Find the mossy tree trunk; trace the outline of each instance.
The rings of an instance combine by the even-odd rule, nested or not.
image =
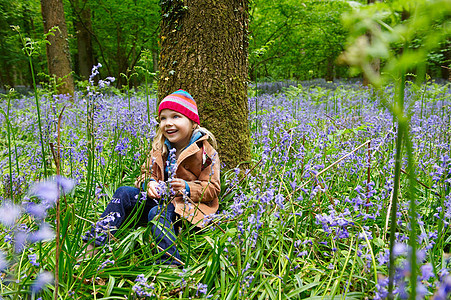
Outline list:
[[[50,35],[47,38],[50,44],[47,44],[46,49],[49,75],[55,76],[58,82],[63,84],[58,86],[57,91],[60,94],[68,94],[73,95],[74,91],[74,83],[72,75],[72,71],[69,46],[68,41],[68,37],[63,4],[62,0],[41,0],[41,10],[44,26],[44,32],[48,33],[52,28],[57,27],[57,29]]]
[[[160,73],[158,92],[159,101],[166,95],[178,89],[183,89],[189,92],[197,102],[202,126],[210,130],[217,137],[219,155],[226,168],[232,168],[243,162],[248,162],[250,158],[250,136],[248,122],[247,86],[248,74],[248,64],[247,59],[248,43],[247,39],[248,21],[248,0],[223,0],[219,1],[211,0],[170,0],[161,2],[162,12],[162,20],[160,37],[161,47],[159,67]]]

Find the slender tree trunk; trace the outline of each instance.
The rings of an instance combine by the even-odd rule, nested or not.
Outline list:
[[[116,31],[116,49],[115,60],[117,64],[116,83],[118,88],[119,87],[120,88],[127,83],[127,81],[121,74],[121,73],[127,75],[125,76],[129,76],[128,65],[128,61],[125,48],[124,49],[123,40],[123,33],[124,35],[122,28],[118,27]],[[129,88],[128,86],[127,89]]]
[[[178,89],[187,90],[197,102],[199,110],[201,125],[210,130],[216,137],[219,143],[218,150],[221,159],[227,168],[232,168],[244,161],[248,162],[250,158],[250,142],[248,122],[247,86],[248,74],[248,64],[247,59],[248,43],[247,39],[248,21],[248,0],[223,0],[219,1],[211,0],[175,0],[162,5],[161,48],[159,68],[160,74],[158,89],[158,96],[160,100],[168,94]]]
[[[75,19],[74,24],[77,38],[78,58],[79,75],[83,80],[87,80],[91,74],[91,71],[94,64],[92,41],[91,35],[92,31],[91,12],[90,7],[86,5],[86,0],[81,3],[77,0],[78,1],[74,1],[74,5]]]
[[[0,73],[0,87],[2,87],[6,89],[6,86],[13,87],[16,83],[14,80],[13,76],[14,66],[7,60],[2,60],[1,62],[1,66],[2,70]],[[9,50],[5,48],[3,44],[1,44],[0,47],[0,55],[4,57],[6,56],[6,52]]]
[[[445,57],[445,63],[442,67],[441,65],[441,74],[443,79],[446,79],[451,82],[451,39],[448,39],[445,43],[445,47],[447,47],[447,49],[444,53]]]
[[[73,81],[69,46],[68,41],[67,27],[65,22],[64,9],[62,0],[41,0],[41,10],[44,26],[44,32],[48,33],[52,28],[57,27],[57,31],[54,31],[54,35],[50,34],[47,38],[50,43],[46,47],[48,68],[49,74],[56,77],[62,84],[58,86],[57,91],[60,94],[68,94],[73,95],[74,91],[74,83]]]
[[[373,69],[375,73],[380,73],[380,59],[376,59],[371,62],[372,69]],[[369,81],[369,80],[365,75],[363,79],[363,84],[364,86],[368,86],[370,82]],[[368,4],[375,3],[380,0],[367,0],[367,2]],[[371,43],[372,39],[372,37],[370,33],[367,34],[369,42]],[[380,27],[379,28],[380,30]]]
[[[153,69],[153,70],[155,74],[158,70],[158,52],[156,51],[152,51],[152,55]]]
[[[330,56],[327,59],[326,77],[326,81],[333,81],[334,79],[334,74],[335,68],[334,61],[334,57]]]

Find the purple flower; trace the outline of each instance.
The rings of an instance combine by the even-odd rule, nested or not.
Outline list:
[[[434,295],[433,300],[449,300],[449,295],[451,295],[451,275],[447,275],[449,276],[446,276],[439,287],[437,291]]]
[[[28,202],[26,205],[26,212],[36,217],[36,218],[41,220],[46,218],[47,213],[47,209],[48,207],[44,204],[37,204],[32,202]]]
[[[136,293],[138,297],[151,297],[154,295],[153,291],[154,289],[153,284],[148,284],[144,274],[139,274],[135,280],[136,284],[132,287],[132,291]]]
[[[199,283],[197,287],[196,296],[197,297],[201,294],[206,295],[207,293],[208,286],[206,284],[200,283]]]
[[[385,278],[379,278],[378,282],[376,285],[376,290],[375,299],[386,299],[388,295],[388,291],[387,287],[388,287],[389,278],[387,277],[383,277]]]
[[[39,262],[37,262],[37,258],[35,253],[31,254],[28,255],[28,256],[30,264],[37,267],[39,266]]]
[[[43,223],[38,230],[30,234],[29,238],[30,242],[34,243],[36,242],[50,240],[54,238],[55,236],[55,234],[52,228],[47,223]]]
[[[285,208],[283,201],[284,203],[284,196],[281,194],[279,194],[275,196],[275,203],[281,208],[279,209],[284,209],[284,206]]]
[[[7,268],[8,267],[8,263],[4,254],[1,250],[0,252],[0,272],[1,272]]]
[[[395,245],[393,247],[393,252],[395,257],[408,254],[407,253],[407,245],[405,244],[399,243],[395,243]]]
[[[177,167],[176,150],[175,148],[171,148],[169,151],[169,157],[166,162],[168,173],[168,181],[170,182],[174,177],[176,173]]]
[[[62,188],[63,192],[66,194],[70,193],[74,188],[76,184],[76,182],[72,179],[57,175],[57,176],[54,177],[54,179],[58,185]]]
[[[10,233],[7,233],[4,238],[4,243],[7,244],[11,244],[12,242],[12,238]]]
[[[108,259],[103,262],[102,263],[98,268],[98,270],[102,270],[103,269],[109,264],[114,265],[115,261],[113,260]]]
[[[61,176],[57,176],[45,181],[35,183],[30,189],[30,194],[39,198],[45,203],[51,204],[55,204],[60,194],[60,188],[62,189],[63,193],[68,194],[75,186],[75,181]]]
[[[44,202],[51,204],[55,203],[56,202],[58,197],[59,197],[59,190],[57,185],[55,181],[49,181],[38,182],[33,185],[30,189],[30,194],[39,198]]]
[[[427,288],[420,282],[417,282],[416,291],[417,295],[417,299],[424,299],[428,292]]]
[[[17,231],[15,234],[14,239],[14,248],[16,253],[19,253],[23,251],[28,238],[28,234],[25,232],[21,231]]]
[[[94,77],[99,74],[99,70],[97,70],[103,66],[99,63],[98,64],[93,66],[91,72],[91,74],[89,78],[89,83],[92,85],[90,86],[94,86]]]
[[[383,254],[381,252],[379,255],[377,259],[378,259],[379,263],[379,265],[384,265],[389,263],[389,250],[385,250]]]
[[[37,275],[36,279],[33,283],[31,287],[31,291],[34,293],[37,293],[45,287],[46,285],[51,284],[52,284],[53,280],[53,274],[47,271],[45,271]]]
[[[12,203],[12,202],[8,201],[4,201],[0,207],[0,222],[7,227],[12,227],[15,223],[17,219],[21,216],[21,207]]]

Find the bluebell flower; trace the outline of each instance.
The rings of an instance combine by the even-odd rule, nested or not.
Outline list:
[[[217,155],[217,151],[216,153],[215,151],[211,158],[212,163],[211,164],[210,169],[211,167],[211,171],[209,175],[210,177],[214,175],[214,170],[213,166],[216,164],[216,160],[217,161],[215,156]]]
[[[54,280],[53,274],[47,271],[45,271],[40,273],[39,273],[37,277],[31,286],[31,290],[33,293],[37,293],[43,289],[46,285],[54,283],[53,282],[53,278]]]
[[[48,180],[39,182],[32,185],[30,189],[30,194],[39,198],[45,203],[51,205],[55,203],[60,195],[60,189],[66,194],[70,192],[75,186],[75,181],[61,176],[56,176]]]
[[[104,269],[107,265],[112,264],[110,265],[114,265],[115,261],[114,260],[106,259],[98,268],[97,270],[100,270]]]
[[[408,248],[406,244],[400,243],[395,243],[395,245],[393,247],[393,252],[395,257],[403,255],[407,255],[407,252]]]
[[[206,295],[208,290],[208,286],[207,285],[202,283],[198,283],[197,287],[196,296],[197,297],[201,295]]]
[[[135,280],[135,285],[133,285],[132,289],[133,293],[134,291],[138,297],[150,297],[155,296],[153,292],[154,288],[153,284],[148,284],[144,274],[139,274]]]
[[[98,75],[100,73],[98,69],[102,67],[102,65],[101,63],[97,63],[99,64],[93,66],[91,72],[91,74],[89,78],[89,84],[90,82],[91,86],[94,86],[95,82],[94,84],[94,77]],[[88,87],[89,89],[89,86]]]
[[[436,293],[434,294],[433,299],[434,300],[449,300],[449,296],[451,295],[451,275],[447,275],[442,281]]]
[[[14,237],[14,248],[16,253],[20,253],[21,252],[25,249],[25,245],[27,241],[28,237],[28,235],[26,232],[20,231],[16,231]]]
[[[53,177],[53,179],[58,185],[58,186],[62,188],[63,193],[66,194],[70,193],[74,188],[76,184],[75,180],[63,176],[57,175]]]
[[[2,251],[0,251],[0,272],[4,271],[8,266],[8,260],[7,262],[6,257]]]
[[[39,262],[37,262],[37,257],[35,253],[31,254],[29,254],[28,257],[30,264],[37,267],[39,266]]]
[[[420,267],[421,273],[421,280],[423,280],[427,281],[431,278],[435,277],[435,273],[434,275],[432,264],[428,263],[426,264],[425,264]]]
[[[29,202],[25,204],[26,212],[31,215],[40,220],[46,219],[45,218],[47,214],[47,210],[49,207],[43,203],[38,204],[31,202]]]
[[[51,180],[48,181],[38,182],[33,185],[30,189],[30,194],[39,198],[43,201],[47,203],[52,204],[56,202],[58,197],[59,197],[59,191],[58,186],[55,181]]]
[[[276,204],[281,208],[279,209],[284,209],[285,207],[283,201],[284,203],[284,196],[281,194],[279,194],[275,196],[274,200]]]
[[[383,253],[379,253],[378,257],[377,257],[379,264],[380,265],[384,265],[389,263],[389,259],[390,253],[388,249],[387,249],[383,251],[385,252]]]
[[[11,232],[7,232],[9,233],[5,234],[4,239],[4,243],[6,244],[10,244],[12,243],[12,239]]]
[[[16,220],[20,217],[22,213],[21,208],[20,206],[16,205],[9,201],[3,201],[3,202],[0,207],[0,223],[1,223],[7,227],[11,227],[15,224]]]
[[[43,241],[52,240],[55,236],[55,234],[52,228],[47,223],[43,223],[37,231],[32,232],[29,236],[29,241],[32,243]]]

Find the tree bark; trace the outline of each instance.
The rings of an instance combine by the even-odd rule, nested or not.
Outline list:
[[[91,12],[90,8],[91,7],[87,6],[86,0],[81,3],[77,0],[78,1],[73,1],[74,6],[75,18],[74,24],[77,38],[78,60],[78,66],[80,78],[84,80],[87,80],[91,74],[91,71],[94,64],[92,41],[91,35],[92,31]]]
[[[162,20],[160,36],[161,44],[160,60],[159,65],[160,75],[158,89],[158,96],[159,100],[178,89],[183,89],[189,92],[197,102],[202,126],[210,130],[216,137],[218,141],[218,150],[221,160],[227,168],[233,168],[243,162],[249,162],[250,156],[250,138],[248,122],[247,84],[248,76],[248,63],[247,59],[248,47],[247,33],[248,27],[248,0],[223,0],[219,1],[209,0],[174,0],[162,4]]]
[[[44,26],[44,32],[47,33],[54,27],[59,27],[52,34],[48,35],[47,39],[50,43],[46,47],[48,69],[50,75],[56,77],[58,83],[57,92],[60,94],[68,94],[73,95],[74,91],[74,84],[73,80],[67,30],[64,13],[64,9],[62,0],[41,0],[41,10]]]
[[[451,82],[451,39],[448,39],[445,43],[445,45],[446,49],[444,53],[445,57],[445,65],[443,66],[441,66],[441,74],[443,79],[446,79]]]
[[[14,66],[7,60],[2,60],[1,63],[2,72],[0,72],[0,87],[5,89],[6,91],[7,87],[5,86],[14,87],[15,82],[12,75],[14,70]],[[8,50],[2,43],[0,46],[0,55],[5,58]]]
[[[153,68],[153,72],[155,73],[157,72],[159,68],[158,67],[158,52],[156,51],[152,51],[152,56]]]
[[[333,81],[334,79],[335,64],[334,63],[334,57],[330,56],[327,59],[326,75],[325,78],[326,81]]]
[[[380,59],[375,59],[371,62],[371,66],[375,73],[379,74],[380,72],[380,63],[381,65]],[[370,83],[369,79],[364,74],[363,83],[364,86],[368,86]],[[367,0],[367,3],[370,4],[375,3],[380,0]],[[367,33],[367,36],[370,43],[371,43],[372,39],[372,35],[369,33]],[[378,26],[377,30],[380,30],[380,26]]]

